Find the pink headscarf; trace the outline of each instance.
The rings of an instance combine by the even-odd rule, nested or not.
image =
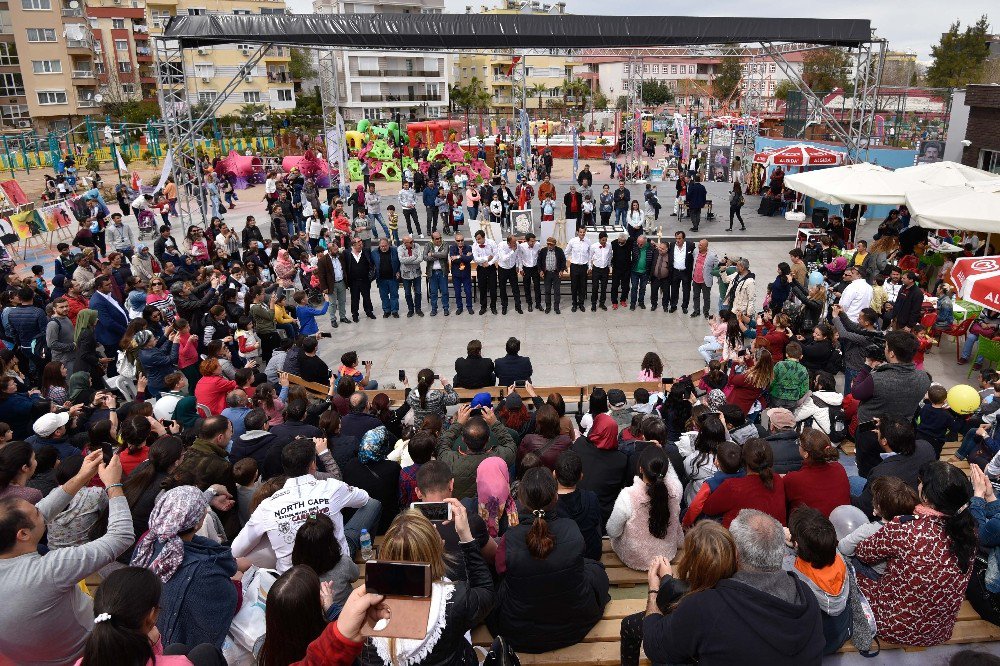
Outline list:
[[[518,514],[515,501],[510,492],[509,470],[505,461],[498,457],[490,457],[483,460],[477,468],[477,491],[480,515],[486,523],[490,537],[498,536],[500,519],[506,512],[509,526],[514,526],[518,524]]]

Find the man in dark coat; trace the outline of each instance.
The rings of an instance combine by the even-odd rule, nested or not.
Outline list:
[[[697,232],[701,218],[701,210],[705,206],[707,199],[707,191],[705,187],[701,182],[701,178],[700,174],[695,174],[693,181],[688,184],[686,195],[686,200],[689,216],[692,222],[691,231]]]
[[[359,303],[363,300],[364,308],[366,315],[369,319],[376,319],[374,313],[370,290],[373,277],[373,267],[369,253],[364,251],[364,242],[360,239],[355,238],[350,251],[346,252],[344,259],[345,273],[347,283],[351,296],[351,311],[353,322],[359,322]]]
[[[344,262],[344,256],[348,253],[335,244],[330,246],[329,250],[317,249],[317,257],[316,274],[320,284],[320,288],[326,293],[329,304],[330,324],[335,328],[339,327],[338,318],[338,308],[339,310],[339,322],[350,323],[346,316],[346,268]]]
[[[496,376],[500,386],[509,387],[519,381],[531,382],[532,366],[529,357],[519,355],[521,344],[517,338],[511,336],[506,343],[506,356],[496,359],[494,364]]]
[[[692,280],[692,273],[695,259],[696,247],[694,241],[686,241],[686,233],[679,229],[675,234],[675,244],[669,247],[670,258],[669,263],[669,290],[670,312],[676,312],[681,289],[683,292],[683,299],[681,304],[682,312],[687,315],[689,304]]]
[[[923,302],[923,292],[918,283],[918,276],[915,272],[909,271],[902,275],[902,286],[893,305],[893,316],[894,324],[897,329],[912,330],[919,326]]]
[[[496,385],[496,378],[494,372],[494,363],[492,359],[482,357],[482,344],[480,340],[471,340],[467,346],[467,357],[455,359],[455,375],[453,384],[455,388],[477,389]]]

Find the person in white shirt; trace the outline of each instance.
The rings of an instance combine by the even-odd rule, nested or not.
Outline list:
[[[887,304],[891,305],[894,304],[897,297],[903,286],[901,282],[902,270],[897,266],[893,266],[890,270],[890,278],[884,283],[883,287],[887,295]]]
[[[590,244],[586,240],[586,227],[580,227],[577,231],[577,236],[569,241],[565,249],[566,258],[570,269],[571,291],[572,311],[585,311],[585,305],[588,273],[590,268],[591,250]]]
[[[232,543],[231,547],[234,557],[247,557],[256,551],[266,553],[269,545],[275,559],[277,572],[282,573],[292,566],[291,557],[297,530],[311,514],[326,513],[334,524],[334,538],[338,541],[342,555],[353,558],[360,548],[360,533],[363,528],[373,535],[381,513],[381,503],[362,489],[350,486],[335,478],[317,479],[311,474],[316,471],[316,456],[319,443],[310,438],[300,437],[287,444],[282,452],[282,464],[287,480],[282,488],[261,503]],[[358,509],[345,525],[341,511],[345,508]],[[320,440],[324,449],[326,440]]]
[[[518,314],[524,314],[521,305],[520,290],[517,277],[520,266],[518,245],[514,235],[508,235],[506,244],[498,246],[497,262],[499,275],[499,289],[502,314],[506,315],[508,311],[508,299],[506,285],[510,284],[514,302],[515,310]]]
[[[472,247],[473,259],[477,266],[476,271],[481,305],[479,315],[485,315],[488,295],[490,300],[490,309],[493,314],[497,314],[497,285],[498,281],[497,268],[498,249],[494,241],[486,239],[484,231],[480,230],[475,233],[475,242]]]
[[[866,280],[862,279],[858,267],[850,266],[844,271],[843,280],[849,283],[840,296],[839,304],[850,320],[857,323],[859,315],[863,309],[869,307],[873,294],[873,288]]]
[[[538,259],[542,246],[538,244],[536,234],[528,232],[525,237],[525,241],[519,244],[518,248],[520,268],[520,274],[523,278],[523,288],[529,313],[534,307],[541,311],[541,284]],[[533,292],[531,287],[532,283],[534,287]]]
[[[422,234],[416,208],[416,194],[413,189],[412,184],[408,179],[402,183],[402,188],[398,195],[398,201],[403,213],[404,218],[407,226],[407,234],[413,235],[412,225],[416,226],[416,232],[418,236]]]
[[[601,310],[607,310],[606,299],[612,256],[612,247],[608,240],[607,232],[600,231],[598,242],[592,244],[590,249],[592,282],[591,287],[591,312],[596,311],[598,304],[598,291],[600,291],[600,306]]]

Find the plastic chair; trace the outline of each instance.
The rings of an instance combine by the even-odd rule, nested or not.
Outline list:
[[[937,315],[936,311],[931,311],[924,314],[921,318],[920,322],[920,326],[924,329],[932,333],[931,328],[933,327],[937,319]]]
[[[978,346],[977,355],[982,356],[984,367],[987,363],[992,364],[993,369],[1000,368],[1000,340],[985,338],[981,336],[978,341]],[[967,377],[967,378],[972,376],[974,369],[971,365]]]
[[[955,338],[956,348],[956,362],[960,361],[961,342],[966,336],[972,324],[976,319],[969,317],[963,321],[952,325],[946,329],[935,331],[940,340],[940,336],[948,335]]]

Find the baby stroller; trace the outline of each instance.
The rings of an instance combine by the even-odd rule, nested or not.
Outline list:
[[[155,217],[154,213],[148,208],[142,208],[136,212],[139,235],[139,240],[143,240],[147,233],[150,240],[155,238],[157,234],[156,230]]]

